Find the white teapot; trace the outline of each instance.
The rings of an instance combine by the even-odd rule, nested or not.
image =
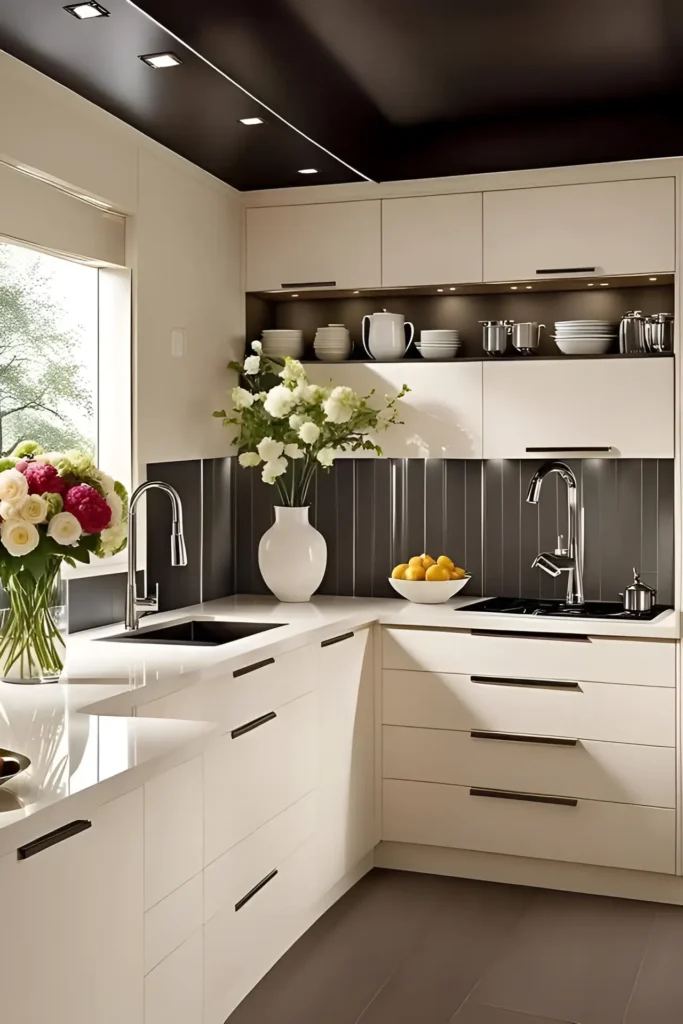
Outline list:
[[[392,313],[384,311],[364,316],[362,322],[362,339],[365,350],[370,358],[382,361],[398,360],[404,357],[414,338],[414,326],[411,321],[406,323],[403,314]],[[406,327],[410,327],[410,337],[406,343]],[[366,320],[369,324],[366,339]]]

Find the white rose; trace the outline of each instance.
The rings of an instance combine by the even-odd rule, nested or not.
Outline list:
[[[336,454],[335,450],[331,448],[324,448],[318,452],[316,457],[322,466],[328,468],[333,465]]]
[[[60,545],[69,546],[75,546],[81,535],[81,528],[80,524],[74,515],[68,512],[62,512],[55,515],[50,521],[47,528],[47,534]]]
[[[329,397],[323,403],[323,410],[328,421],[335,423],[344,423],[351,419],[356,408],[357,404],[357,397],[351,388],[339,386],[333,389]]]
[[[0,501],[15,503],[28,494],[28,484],[24,475],[16,469],[13,468],[0,472]]]
[[[299,436],[303,442],[309,445],[315,444],[319,437],[321,432],[319,427],[315,423],[308,421],[302,424],[299,430]]]
[[[262,476],[263,482],[267,484],[273,484],[276,478],[284,474],[287,468],[287,460],[284,458],[278,458],[266,463],[263,469]]]
[[[321,391],[316,385],[308,384],[303,380],[299,380],[292,392],[295,401],[299,403],[305,403],[310,404],[316,402]]]
[[[298,430],[303,424],[306,420],[304,416],[300,414],[292,414],[289,418],[289,426],[294,430]]]
[[[127,523],[123,521],[116,526],[110,527],[103,530],[100,535],[100,546],[98,552],[105,557],[109,557],[122,548],[127,538]]]
[[[253,341],[251,345],[252,350],[260,356],[262,352],[262,343],[259,341]]]
[[[254,404],[254,397],[252,393],[240,387],[236,387],[232,389],[231,396],[232,402],[235,409],[238,410],[249,408]]]
[[[284,444],[269,437],[264,437],[257,447],[258,455],[266,462],[271,462],[281,457],[284,450]]]
[[[246,374],[250,375],[254,375],[258,373],[260,368],[260,359],[258,355],[253,355],[246,358],[244,362],[244,369]]]
[[[256,452],[245,452],[240,454],[238,460],[240,465],[244,468],[254,467],[259,465],[261,462],[261,456]]]
[[[47,514],[47,504],[44,498],[36,494],[28,495],[15,507],[18,508],[19,518],[27,522],[35,524],[41,523],[45,521]]]
[[[20,502],[14,503],[3,501],[0,504],[0,518],[5,521],[13,519],[20,519]]]
[[[0,540],[11,556],[20,557],[28,554],[36,548],[40,539],[39,532],[34,524],[16,519],[5,521],[0,531]]]
[[[111,512],[111,518],[109,528],[117,526],[121,523],[123,515],[123,503],[121,499],[114,491],[106,495],[106,500]]]
[[[302,449],[300,449],[298,445],[294,443],[290,443],[285,446],[284,450],[284,454],[290,459],[295,460],[300,459],[304,457],[304,453]]]
[[[264,405],[265,410],[274,418],[282,418],[289,415],[295,402],[292,391],[283,385],[277,385],[268,392]]]
[[[283,380],[294,383],[298,383],[303,380],[305,383],[306,377],[303,366],[300,361],[290,357],[286,357],[284,369],[278,374]]]

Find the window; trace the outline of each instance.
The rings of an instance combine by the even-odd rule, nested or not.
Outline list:
[[[0,454],[8,454],[19,440],[33,439],[48,451],[81,448],[98,456],[98,401],[99,297],[98,268],[7,242],[0,242]]]

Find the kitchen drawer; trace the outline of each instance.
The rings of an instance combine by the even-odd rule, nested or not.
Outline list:
[[[675,748],[582,740],[566,745],[551,737],[547,742],[538,742],[539,737],[512,738],[515,734],[498,732],[485,734],[444,730],[383,726],[383,777],[387,779],[429,782],[525,791],[595,800],[674,808],[676,801],[675,786],[676,772]]]
[[[383,785],[383,840],[490,852],[519,856],[607,866],[671,874],[675,872],[675,810],[581,799],[573,806],[471,795],[468,787],[417,782],[386,780]]]
[[[200,872],[150,909],[145,914],[145,974],[149,973],[163,960],[202,927],[203,885],[202,873]]]
[[[144,785],[144,906],[147,911],[192,878],[202,870],[203,827],[202,780],[202,757],[198,756],[153,777]]]
[[[204,864],[208,864],[315,787],[317,752],[317,708],[316,695],[312,693],[298,698],[257,720],[247,723],[220,737],[204,755]]]
[[[416,726],[425,728],[463,730],[479,729],[671,747],[675,745],[675,690],[670,688],[645,687],[586,682],[573,684],[571,688],[529,685],[510,685],[474,681],[482,677],[434,672],[384,671],[383,676],[383,724],[388,725]]]
[[[204,874],[204,921],[208,920],[227,905],[234,909],[235,904],[273,870],[277,868],[313,835],[316,826],[317,794],[313,791],[279,814],[206,867]]]
[[[202,1021],[203,980],[202,976],[203,956],[202,934],[201,929],[162,961],[145,977],[145,1024],[198,1024]]]
[[[485,632],[422,630],[387,628],[383,630],[383,666],[388,669],[404,669],[555,680],[577,680],[644,685],[673,688],[675,683],[675,642],[650,641],[596,637],[583,638],[562,633],[560,623],[554,639],[541,633]]]

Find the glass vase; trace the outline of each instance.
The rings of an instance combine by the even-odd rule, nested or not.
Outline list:
[[[61,577],[61,563],[56,558],[53,564],[48,563],[46,571],[37,582],[25,568],[9,578],[0,595],[0,677],[4,682],[30,684],[57,682],[62,674],[65,660],[67,624],[66,584]]]

